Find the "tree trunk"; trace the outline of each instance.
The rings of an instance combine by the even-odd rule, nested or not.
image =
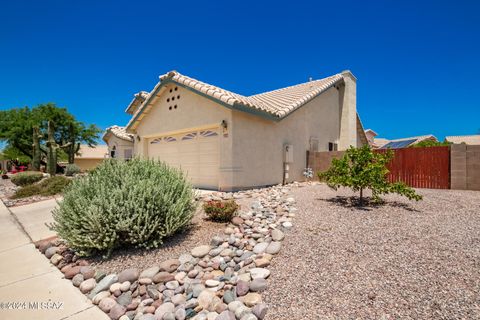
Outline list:
[[[363,206],[363,188],[360,188],[360,203],[359,201],[360,206]]]
[[[40,171],[41,156],[40,143],[40,137],[39,128],[35,126],[34,128],[33,126],[33,144],[32,165],[32,170],[35,171]]]

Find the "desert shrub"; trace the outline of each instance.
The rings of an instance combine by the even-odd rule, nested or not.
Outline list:
[[[181,171],[158,161],[142,159],[133,159],[129,161],[119,161],[115,159],[108,159],[101,164],[87,176],[74,180],[65,192],[63,200],[53,212],[54,222],[51,227],[80,255],[90,255],[101,252],[108,256],[114,249],[123,246],[134,246],[148,249],[160,246],[164,238],[171,235],[187,226],[191,220],[195,211],[194,192],[192,188]]]
[[[203,204],[203,208],[209,220],[220,222],[227,222],[231,220],[235,215],[239,207],[237,203],[233,200],[224,201],[216,200],[210,200],[212,201],[207,201]]]
[[[71,181],[70,179],[60,176],[53,176],[45,179],[38,183],[24,186],[18,190],[16,192],[12,197],[12,199],[16,199],[28,197],[36,195],[49,196],[55,195],[63,192],[65,188]]]
[[[79,167],[75,164],[68,164],[65,169],[65,175],[68,176],[72,176],[81,172],[80,167]]]
[[[341,159],[333,159],[331,167],[326,172],[318,173],[319,179],[326,182],[329,187],[335,190],[342,186],[350,188],[355,192],[360,192],[360,205],[363,205],[363,190],[370,189],[372,193],[375,203],[381,201],[379,195],[391,193],[396,193],[404,196],[410,200],[414,200],[418,201],[422,199],[422,196],[417,194],[414,189],[401,182],[390,183],[387,179],[388,170],[387,165],[391,160],[394,153],[390,150],[384,153],[375,152],[367,145],[360,148],[350,147]]]
[[[62,176],[53,176],[55,177],[50,177],[44,180],[37,184],[40,188],[41,189],[40,194],[44,196],[48,196],[57,194],[62,193],[67,186],[71,183],[71,180]]]
[[[31,185],[27,185],[17,190],[13,196],[10,198],[14,199],[17,199],[24,198],[40,194],[41,190],[38,184],[29,184]]]
[[[30,171],[26,171],[24,172],[20,172],[16,174],[11,177],[11,180],[15,185],[20,186],[25,186],[39,181],[43,178],[43,174],[40,172]]]

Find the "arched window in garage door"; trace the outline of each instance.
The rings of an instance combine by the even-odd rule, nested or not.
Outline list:
[[[218,136],[218,135],[215,131],[207,130],[205,131],[200,131],[200,135],[203,137],[209,137]]]

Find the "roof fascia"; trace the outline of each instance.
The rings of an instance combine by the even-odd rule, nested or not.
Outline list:
[[[134,117],[127,126],[126,130],[129,130],[137,120],[138,118],[143,112],[146,107],[151,101],[153,97],[157,95],[161,88],[171,83],[173,83],[187,90],[217,103],[227,108],[232,110],[236,110],[252,114],[253,115],[259,116],[269,120],[278,121],[282,119],[273,115],[269,113],[265,112],[239,104],[230,105],[219,99],[215,98],[200,91],[185,85],[176,81],[172,79],[166,79],[161,81],[154,91],[150,96],[144,103],[140,108],[140,110]]]
[[[278,117],[270,113],[266,112],[250,107],[246,106],[242,104],[236,103],[232,106],[219,99],[215,98],[200,91],[185,85],[186,84],[180,83],[170,78],[166,78],[158,83],[150,95],[143,103],[139,108],[138,111],[127,125],[126,130],[128,133],[131,128],[137,121],[138,117],[143,113],[145,108],[149,105],[152,99],[157,96],[157,94],[162,88],[168,84],[173,83],[183,88],[199,95],[217,103],[229,109],[241,111],[247,113],[264,118],[265,119],[273,121],[278,122],[286,118],[305,105],[333,87],[340,82],[344,82],[343,77],[331,84],[326,88],[313,97],[309,100],[303,103],[296,108],[292,111],[282,117]]]

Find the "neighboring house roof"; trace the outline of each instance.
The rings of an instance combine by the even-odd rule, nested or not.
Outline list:
[[[421,136],[411,137],[390,140],[385,144],[381,146],[381,149],[385,149],[389,148],[394,149],[400,148],[404,148],[426,140],[431,140],[438,141],[436,137],[432,135],[425,135]]]
[[[375,148],[379,148],[384,145],[388,143],[390,140],[383,138],[378,138],[374,137],[373,146]]]
[[[457,144],[464,143],[468,145],[480,145],[480,135],[467,135],[463,136],[447,136],[445,139],[449,142],[451,142]]]
[[[197,80],[181,74],[175,71],[172,71],[161,76],[159,81],[148,97],[138,109],[126,127],[128,130],[135,127],[143,112],[154,97],[158,96],[162,88],[167,84],[172,82],[190,90],[196,92],[221,104],[230,108],[265,116],[274,120],[279,120],[285,117],[320,94],[336,84],[342,81],[346,75],[353,77],[351,73],[347,71],[319,80],[315,80],[300,84],[255,95],[249,96],[244,96]]]
[[[366,128],[365,133],[371,133],[373,137],[374,136],[378,136],[378,134],[374,131],[371,129],[367,129]]]
[[[78,154],[76,157],[78,159],[105,159],[108,153],[108,146],[104,145],[98,145],[94,147],[91,147],[88,145],[81,144],[80,147]]]
[[[149,94],[149,93],[145,91],[141,91],[135,94],[134,93],[134,97],[126,109],[125,112],[129,114],[133,114],[142,103],[148,98]]]
[[[126,132],[126,128],[117,125],[113,125],[113,126],[107,128],[102,138],[105,142],[109,135],[112,135],[117,137],[117,138],[128,141],[133,142],[133,135]]]

